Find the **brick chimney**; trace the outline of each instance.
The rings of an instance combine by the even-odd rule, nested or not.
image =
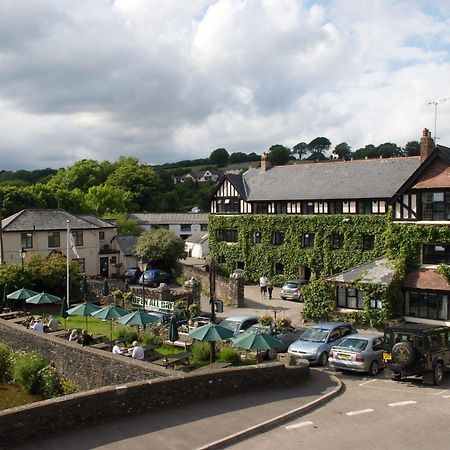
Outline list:
[[[272,166],[271,162],[270,161],[269,154],[267,153],[263,153],[261,157],[261,167],[262,171],[266,171],[270,169]]]
[[[434,150],[435,149],[435,145],[433,140],[431,136],[431,132],[426,128],[424,128],[422,137],[420,141],[420,158],[421,162],[425,161],[428,157]]]

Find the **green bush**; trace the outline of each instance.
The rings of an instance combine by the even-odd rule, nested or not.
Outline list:
[[[176,302],[175,303],[174,308],[177,316],[181,318],[187,318],[189,313],[188,310],[188,302],[184,300],[180,300]]]
[[[123,342],[131,342],[137,340],[138,340],[138,335],[137,330],[131,327],[123,326],[122,326],[118,328],[117,333],[117,339]]]
[[[46,398],[51,398],[60,396],[64,394],[64,391],[60,376],[56,369],[50,366],[46,366],[40,370],[38,374],[39,381],[38,390],[41,395]]]
[[[188,309],[189,313],[189,317],[192,318],[199,316],[201,312],[201,308],[199,304],[194,303],[188,306],[190,307]]]
[[[192,346],[192,352],[194,359],[200,362],[208,362],[210,359],[210,343],[208,342],[195,342]]]
[[[30,353],[22,352],[21,353],[17,353],[13,359],[13,380],[23,386],[28,391],[32,393],[39,393],[40,381],[39,373],[46,365],[44,361],[40,356],[33,352]]]
[[[11,380],[12,360],[11,362],[12,353],[11,349],[4,343],[0,343],[0,382],[7,382]]]
[[[163,341],[161,337],[161,336],[154,334],[149,331],[145,330],[147,331],[143,331],[140,335],[140,339],[143,344],[153,344],[157,346],[161,344]]]
[[[219,354],[219,359],[223,361],[231,363],[232,365],[236,365],[240,364],[241,360],[240,352],[237,350],[233,348],[229,347],[226,347],[222,348]]]

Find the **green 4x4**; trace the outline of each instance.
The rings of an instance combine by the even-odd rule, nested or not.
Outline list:
[[[413,375],[418,376],[423,376],[423,382],[427,384],[439,385],[443,382],[444,371],[450,370],[450,328],[443,326],[433,326],[422,324],[417,324],[409,323],[404,325],[389,327],[384,330],[384,349],[383,358],[386,368],[390,370],[392,374],[392,379],[398,381],[405,377]]]

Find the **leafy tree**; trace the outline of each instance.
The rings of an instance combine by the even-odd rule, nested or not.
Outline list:
[[[300,142],[293,147],[292,152],[293,153],[298,155],[298,159],[302,159],[302,157],[307,155],[310,151],[310,149],[307,143],[303,142]]]
[[[387,142],[387,143],[382,144],[377,147],[378,155],[384,158],[386,158],[402,156],[402,151],[400,147],[393,143],[391,143]]]
[[[184,240],[171,231],[163,228],[148,232],[145,232],[138,238],[135,249],[135,253],[138,257],[151,262],[152,266],[156,266],[160,265],[165,268],[169,268],[173,267],[177,260],[186,257],[185,246]]]
[[[405,146],[405,152],[406,156],[416,156],[420,155],[420,143],[417,141],[409,141]]]
[[[371,144],[366,145],[366,146],[355,151],[352,155],[354,159],[360,159],[371,158],[375,158],[379,156],[379,154],[377,148],[372,144]]]
[[[115,220],[118,235],[122,235],[135,236],[139,235],[140,231],[141,231],[139,226],[137,222],[129,217],[126,213],[116,213],[112,214],[108,214],[103,217],[106,220]]]
[[[227,150],[223,148],[219,148],[215,150],[210,154],[209,159],[210,163],[219,166],[225,166],[229,163],[230,156]]]
[[[322,153],[320,152],[314,152],[305,160],[312,161],[320,161],[329,159]]]
[[[106,213],[125,213],[129,210],[131,203],[131,194],[118,187],[112,186],[99,185],[91,187],[86,195],[85,199],[87,207],[94,213],[98,215],[102,215]]]
[[[230,154],[229,163],[231,164],[236,163],[247,162],[248,160],[248,155],[242,152],[234,152]]]
[[[335,148],[333,152],[339,159],[343,159],[350,156],[351,154],[351,147],[345,142],[343,142],[335,146]]]
[[[311,141],[308,145],[309,149],[311,153],[315,152],[319,153],[323,153],[329,150],[331,143],[326,137],[317,137]]]
[[[27,189],[27,187],[21,188],[10,186],[12,187],[0,187],[0,197],[2,200],[2,216],[6,217],[24,209],[31,208],[35,208],[40,206],[37,198],[35,194]]]
[[[274,145],[269,148],[269,158],[272,164],[275,165],[283,165],[287,163],[289,161],[291,152],[290,153],[290,149],[282,145],[278,144]]]

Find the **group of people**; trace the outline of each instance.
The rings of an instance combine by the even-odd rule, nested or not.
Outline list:
[[[42,333],[47,332],[53,332],[59,330],[59,323],[57,319],[51,315],[50,315],[45,323],[41,321],[39,317],[35,318],[36,317],[29,317],[25,322],[26,327]]]
[[[262,275],[259,280],[261,299],[265,299],[267,294],[268,294],[268,299],[271,300],[274,286],[271,280],[270,280],[264,275]]]
[[[93,344],[94,342],[92,335],[88,333],[84,328],[81,333],[81,334],[77,331],[79,330],[75,328],[70,331],[68,340],[71,341],[75,341],[82,345],[83,346],[88,346]]]
[[[120,345],[120,341],[116,341],[116,342],[112,349],[112,353],[115,354],[130,356],[135,359],[142,360],[144,359],[144,350],[142,346],[138,345],[138,341],[133,341],[131,349],[121,348]]]

